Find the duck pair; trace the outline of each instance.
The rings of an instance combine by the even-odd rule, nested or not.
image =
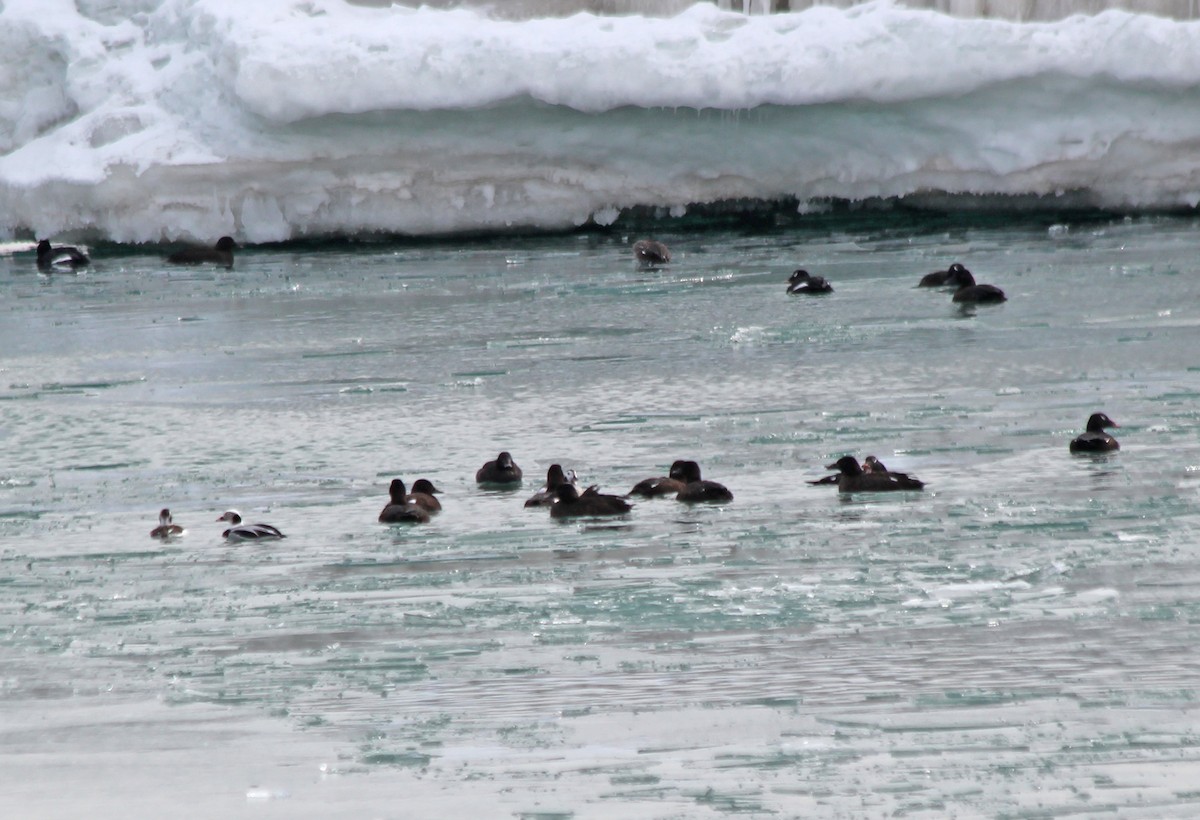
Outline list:
[[[1000,288],[989,284],[977,284],[971,272],[961,264],[956,262],[949,266],[947,270],[926,274],[920,281],[918,287],[955,287],[952,302],[972,304],[1006,302],[1006,296]]]
[[[210,263],[227,268],[233,268],[233,250],[238,246],[230,236],[222,236],[213,247],[191,247],[179,250],[165,257],[168,264],[185,265],[190,265]]]
[[[650,498],[661,497],[674,494],[676,500],[690,503],[711,502],[732,502],[733,493],[721,483],[702,479],[701,469],[697,462],[688,460],[677,460],[671,464],[668,476],[645,479],[634,486],[627,495],[635,495]]]
[[[216,521],[231,523],[231,527],[223,531],[222,536],[229,541],[238,541],[279,539],[287,537],[274,526],[261,523],[244,523],[241,515],[235,510],[228,510]],[[162,508],[159,517],[159,525],[150,532],[151,537],[164,541],[184,535],[186,531],[181,525],[175,524],[168,508]]]
[[[577,477],[573,470],[565,471],[560,464],[553,464],[547,471],[546,485],[525,502],[524,507],[548,506],[551,518],[560,518],[610,516],[626,515],[633,506],[620,496],[600,493],[597,485],[590,486],[581,492],[577,485]]]
[[[441,492],[427,479],[420,479],[414,482],[412,492],[408,493],[403,480],[394,478],[389,487],[390,500],[380,513],[378,520],[382,523],[425,523],[429,521],[431,514],[437,514],[443,507],[434,495]]]

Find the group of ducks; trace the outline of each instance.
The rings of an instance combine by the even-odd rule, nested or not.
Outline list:
[[[210,263],[229,268],[233,267],[233,251],[237,245],[230,236],[222,236],[213,247],[190,247],[179,250],[166,257],[166,263],[184,265]],[[74,246],[54,246],[47,240],[43,239],[37,245],[37,263],[39,270],[47,273],[57,271],[73,271],[90,264],[90,259],[85,252]]]
[[[949,266],[947,270],[933,272],[925,275],[918,283],[918,287],[954,287],[952,302],[964,304],[980,304],[1006,302],[1006,296],[1000,288],[989,284],[977,284],[971,272],[961,264],[956,262]],[[834,290],[825,278],[809,274],[806,270],[796,269],[788,279],[787,294],[821,294],[830,293]]]
[[[958,262],[950,265],[948,269],[927,274],[918,282],[918,287],[954,287],[952,301],[957,303],[974,304],[997,303],[1006,301],[1006,296],[1000,288],[989,284],[977,284],[971,272]],[[803,269],[796,269],[788,279],[787,294],[815,295],[833,293],[833,288],[824,277],[813,275]],[[643,239],[634,243],[633,252],[637,261],[644,266],[650,267],[670,263],[670,249],[663,242]]]
[[[595,484],[580,491],[576,474],[556,463],[548,467],[545,485],[524,503],[525,507],[548,507],[550,516],[556,518],[615,516],[627,514],[632,508],[628,496],[650,498],[672,496],[677,500],[688,503],[733,501],[733,494],[722,484],[702,478],[698,462],[678,459],[672,464],[667,476],[644,479],[623,496],[601,493]],[[418,479],[409,494],[402,479],[394,479],[389,486],[389,502],[379,514],[380,523],[424,523],[442,507],[434,495],[439,492],[428,479]],[[510,453],[505,451],[478,469],[474,478],[479,486],[491,489],[516,489],[523,481],[523,472]]]
[[[666,475],[644,479],[623,496],[601,493],[595,484],[580,491],[575,472],[555,463],[548,468],[545,485],[523,503],[525,507],[548,507],[551,518],[622,516],[633,510],[628,497],[657,498],[672,496],[678,501],[689,503],[727,503],[733,501],[733,493],[720,483],[702,478],[699,463],[689,460],[675,460]],[[891,471],[876,456],[868,456],[861,464],[853,455],[846,455],[825,467],[837,473],[806,482],[813,485],[835,485],[840,493],[921,491],[926,483],[906,473]],[[426,524],[443,508],[436,495],[442,492],[428,479],[417,479],[410,493],[402,479],[396,478],[389,485],[389,500],[378,516],[378,522],[388,524]],[[1120,450],[1119,442],[1104,430],[1120,426],[1103,413],[1094,413],[1088,419],[1086,431],[1071,441],[1068,449],[1073,453],[1102,453]],[[478,469],[474,478],[479,487],[514,490],[523,482],[523,472],[509,452],[504,451]],[[261,523],[245,523],[237,510],[228,510],[216,521],[232,524],[221,534],[229,541],[259,541],[286,537],[277,527]],[[150,532],[152,538],[167,540],[183,535],[185,528],[173,522],[169,508],[161,509],[158,526]]]

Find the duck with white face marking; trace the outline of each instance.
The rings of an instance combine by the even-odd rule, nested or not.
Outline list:
[[[222,532],[223,537],[230,541],[256,541],[286,538],[284,534],[274,526],[261,523],[244,523],[241,514],[235,510],[228,510],[218,518],[217,522],[227,522],[234,525]]]
[[[574,470],[565,471],[560,464],[552,464],[547,471],[546,484],[524,503],[525,507],[550,506],[557,500],[556,489],[563,484],[570,484],[577,487],[577,478]]]

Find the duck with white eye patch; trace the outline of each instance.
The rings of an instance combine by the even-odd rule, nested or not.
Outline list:
[[[574,470],[565,471],[560,464],[552,464],[547,471],[546,484],[524,503],[525,507],[550,506],[557,500],[556,489],[563,484],[570,484],[577,487],[577,478]]]

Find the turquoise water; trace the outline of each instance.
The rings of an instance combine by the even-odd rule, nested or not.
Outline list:
[[[558,817],[1197,815],[1200,489],[1199,221],[1172,218],[1036,217],[960,220],[882,212],[739,230],[681,225],[660,232],[676,259],[661,271],[636,268],[627,248],[640,234],[585,234],[397,244],[293,245],[243,250],[233,270],[165,268],[158,253],[102,246],[86,274],[39,276],[30,253],[0,257],[0,660],[0,754],[12,816],[344,817],[479,816]],[[670,500],[640,501],[627,519],[562,523],[521,505],[555,461],[608,491],[620,492],[688,457],[735,492],[732,505],[689,508]],[[851,499],[806,483],[844,453],[872,454],[929,482],[923,494]],[[431,477],[443,490],[444,513],[422,528],[385,527],[374,521],[392,477]],[[957,260],[1010,295],[1007,304],[962,312],[944,291],[913,288],[921,275]],[[1120,423],[1121,452],[1107,457],[1071,457],[1066,444],[1099,409]],[[272,544],[226,544],[216,518],[228,507],[280,527],[290,537]],[[517,492],[476,489],[474,469],[507,448],[527,474]],[[800,265],[831,280],[836,292],[820,299],[785,296],[787,274]],[[147,537],[164,505],[189,532],[165,546]]]

